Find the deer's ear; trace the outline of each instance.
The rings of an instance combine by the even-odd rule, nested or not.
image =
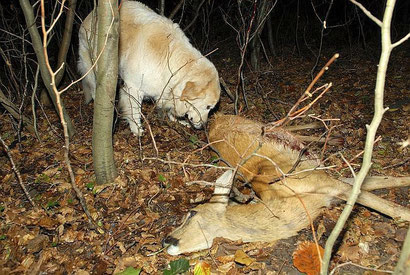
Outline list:
[[[213,195],[210,201],[213,203],[215,210],[221,211],[225,211],[229,200],[229,196],[233,183],[234,176],[234,172],[231,170],[229,170],[225,172],[216,180],[215,185],[215,187]]]
[[[189,81],[187,83],[186,81],[185,87],[182,92],[180,98],[181,101],[193,100],[196,99],[201,98],[202,95],[203,97],[203,91],[195,82]]]

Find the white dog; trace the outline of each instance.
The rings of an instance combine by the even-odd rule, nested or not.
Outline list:
[[[127,1],[122,3],[120,10],[119,65],[119,74],[125,85],[121,88],[119,102],[122,115],[128,122],[133,133],[137,135],[142,135],[141,114],[141,104],[144,98],[150,97],[154,99],[158,107],[166,110],[170,120],[187,117],[191,125],[200,129],[207,120],[209,111],[217,105],[220,95],[219,77],[215,66],[197,50],[193,47],[179,26],[168,19],[159,15],[140,2]],[[78,69],[84,75],[91,67],[97,56],[96,31],[97,21],[93,12],[82,23],[79,33],[79,56]],[[86,102],[95,97],[96,81],[95,71],[91,71],[82,81]]]

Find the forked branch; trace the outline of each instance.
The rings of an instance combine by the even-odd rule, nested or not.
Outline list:
[[[32,206],[36,209],[37,207],[30,195],[23,181],[19,171],[16,166],[14,162],[13,158],[9,149],[9,148],[4,141],[0,135],[0,142],[1,142],[8,157],[12,166],[12,168],[18,180],[18,182],[26,196]]]
[[[57,109],[59,114],[64,133],[64,157],[67,168],[69,173],[71,186],[75,192],[78,199],[84,211],[90,222],[94,227],[98,228],[89,211],[83,194],[76,184],[74,173],[71,164],[69,156],[69,147],[70,143],[69,138],[70,138],[67,125],[67,122],[65,118],[61,101],[61,91],[58,91],[56,84],[56,75],[58,74],[58,70],[54,72],[49,62],[48,54],[47,50],[48,34],[52,28],[46,29],[45,18],[45,13],[44,0],[41,0],[40,4],[41,8],[41,26],[43,37],[42,35],[43,43],[43,54],[46,67],[51,78],[51,82],[50,85],[55,97]],[[61,14],[63,9],[60,9]],[[62,5],[65,3],[63,1]],[[54,26],[54,24],[51,25]]]
[[[318,73],[311,83],[310,83],[308,87],[297,101],[292,107],[289,111],[287,115],[282,119],[270,124],[270,126],[267,126],[265,130],[269,131],[271,129],[276,127],[283,126],[291,120],[297,118],[303,114],[313,106],[315,102],[321,98],[332,86],[332,83],[325,84],[317,89],[313,92],[311,92],[313,87],[324,73],[335,60],[340,56],[337,52],[325,65]],[[321,89],[324,89],[314,100],[305,106],[297,110],[300,104],[309,98],[312,98],[313,95]]]
[[[326,243],[324,256],[322,261],[321,274],[323,275],[328,273],[329,264],[334,243],[342,230],[361,192],[361,186],[372,165],[372,154],[377,130],[381,122],[384,113],[388,108],[383,107],[384,90],[386,74],[390,55],[392,48],[390,30],[392,17],[395,4],[395,0],[387,0],[387,2],[382,23],[367,13],[366,14],[381,27],[381,37],[382,49],[379,61],[375,90],[374,109],[374,115],[370,125],[366,125],[367,133],[363,158],[361,169],[355,178],[355,182],[351,193],[348,199],[345,207],[336,225]],[[358,5],[362,10],[365,10],[364,6]],[[351,0],[352,3],[359,5],[356,1]]]

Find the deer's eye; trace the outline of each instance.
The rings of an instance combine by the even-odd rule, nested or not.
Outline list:
[[[188,219],[189,219],[196,215],[197,213],[198,212],[194,210],[190,210],[192,211],[189,211],[188,215]]]
[[[212,107],[213,106],[209,105],[205,108],[208,110],[212,109]]]

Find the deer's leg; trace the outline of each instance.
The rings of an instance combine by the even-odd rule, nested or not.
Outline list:
[[[274,191],[270,188],[270,184],[265,181],[261,181],[256,180],[252,181],[252,188],[253,190],[259,198],[263,201],[267,201],[275,199],[276,195]]]
[[[370,177],[366,177],[363,183],[362,190],[366,190],[368,191],[380,189],[385,188],[391,188],[405,186],[410,186],[410,177],[399,177],[379,176],[374,176]],[[339,180],[349,184],[353,184],[354,180],[353,178],[343,178]]]

